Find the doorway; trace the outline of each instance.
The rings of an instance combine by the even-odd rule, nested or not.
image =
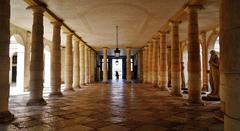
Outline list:
[[[123,73],[122,66],[122,59],[112,59],[112,79],[115,80],[120,80],[124,77],[122,77]]]

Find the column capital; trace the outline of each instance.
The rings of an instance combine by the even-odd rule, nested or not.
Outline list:
[[[63,33],[67,35],[67,36],[71,36],[75,33],[72,31],[64,31]]]
[[[108,50],[110,48],[106,47],[103,47],[104,50]]]
[[[199,4],[188,4],[185,9],[185,11],[189,13],[193,12],[197,12],[199,9],[203,9],[203,5]]]
[[[170,20],[169,23],[171,26],[176,26],[182,23],[182,21],[178,20]]]
[[[78,37],[74,36],[73,35],[73,40],[78,43],[80,42],[78,41],[80,41]]]
[[[171,31],[158,31],[158,33],[161,37],[161,35],[165,35],[169,33]]]
[[[62,21],[59,21],[55,20],[57,21],[53,21],[50,23],[54,26],[61,27],[63,23]]]
[[[37,5],[33,6],[28,6],[27,9],[32,9],[33,13],[42,13],[40,14],[44,13],[44,12],[46,9],[45,5],[41,6]]]

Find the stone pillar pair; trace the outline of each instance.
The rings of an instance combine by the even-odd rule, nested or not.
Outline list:
[[[80,55],[79,51],[80,49],[79,47],[80,41],[79,39],[75,37],[74,40],[75,41],[74,44],[74,50],[73,48],[74,52],[73,50],[74,54],[74,58],[73,63],[74,63],[73,68],[73,88],[77,89],[80,88]]]
[[[126,64],[127,75],[126,73],[127,77],[126,75],[127,79],[127,82],[130,83],[131,81],[132,74],[131,69],[131,48],[127,48],[126,51],[127,55]]]
[[[143,65],[144,67],[143,70],[144,68],[143,73],[143,83],[147,83],[148,81],[148,48],[146,45],[143,50],[144,50],[144,57],[143,55],[144,60],[143,63],[144,61]]]
[[[158,65],[157,61],[158,61],[157,57],[158,49],[157,51],[158,47],[158,44],[160,44],[156,42],[158,42],[155,37],[154,39],[153,37],[152,42],[152,56],[151,61],[152,59],[151,63],[152,69],[151,67],[152,71],[151,76],[152,76],[151,83],[152,83],[154,87],[158,87]]]
[[[148,42],[148,74],[147,79],[148,77],[148,83],[152,83],[152,51],[153,47],[152,49],[153,45],[151,42]]]
[[[43,36],[44,31],[43,22],[43,14],[46,8],[38,6],[34,6],[29,8],[33,9],[32,10],[33,12],[33,16],[32,35],[31,52],[30,71],[30,79],[29,83],[30,89],[30,98],[27,103],[28,106],[32,106],[32,105],[36,106],[41,105],[46,105],[46,101],[43,98],[43,73],[44,69],[43,58],[43,49],[44,51]]]
[[[202,66],[203,82],[202,91],[208,91],[208,50],[206,37],[206,33],[204,30],[201,34],[202,44],[201,42],[202,46]]]
[[[168,58],[167,49],[166,36],[167,32],[160,32],[160,49],[159,53],[160,51],[159,70],[159,75],[160,73],[159,80],[159,85],[160,89],[164,91],[165,90],[167,90],[168,84],[168,60],[167,62]]]
[[[187,7],[188,19],[189,20],[188,27],[188,84],[189,96],[188,100],[189,104],[200,105],[202,105],[203,104],[201,100],[201,70],[200,51],[199,36],[198,17],[198,11],[200,7],[196,5],[190,5]]]
[[[107,53],[108,49],[109,48],[105,47],[103,49],[103,81],[104,83],[108,83],[108,68],[107,65],[108,67],[107,62]]]
[[[142,48],[141,51],[140,49],[137,55],[139,57],[137,58],[138,62],[138,74],[137,72],[138,76],[138,81],[141,82],[143,81],[143,53],[144,55],[143,51],[144,52]]]
[[[181,91],[181,65],[180,50],[179,33],[179,27],[180,21],[173,21],[171,22],[172,30],[171,28],[172,33],[172,37],[171,52],[171,84],[172,86],[171,95],[176,96],[182,96]]]
[[[84,43],[81,43],[80,46],[80,85],[85,85],[85,47]]]
[[[239,131],[240,129],[240,112],[239,114],[240,106],[240,70],[240,27],[240,14],[239,10],[240,6],[240,1],[238,0],[223,0],[221,1],[220,16],[220,93],[222,104],[222,110],[224,113],[224,130],[227,131]]]
[[[85,52],[84,57],[85,55],[85,84],[89,84],[89,68],[90,70],[89,65],[89,47],[85,46],[84,54]]]
[[[9,81],[9,77],[10,61],[9,54],[10,36],[10,0],[2,0],[0,6],[0,28],[1,26],[0,35],[0,57],[1,61],[0,68],[0,76],[2,76],[1,80],[0,81],[0,123],[5,122],[7,122],[13,120],[14,116],[9,111],[8,105],[9,103],[9,87],[10,89]]]
[[[51,91],[50,96],[63,96],[61,92],[61,27],[62,23],[57,21],[53,22],[52,21],[53,27],[52,46],[51,51]]]

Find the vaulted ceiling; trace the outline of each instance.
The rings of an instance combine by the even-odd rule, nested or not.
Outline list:
[[[130,47],[135,48],[139,48],[145,45],[161,28],[173,16],[187,3],[187,0],[42,0],[52,12],[56,14],[59,18],[63,19],[65,23],[87,42],[87,44],[98,50],[104,47],[114,48],[116,43],[115,32],[115,26],[119,25],[119,43],[120,48]],[[11,22],[30,31],[31,31],[32,21],[32,11],[25,9],[28,5],[24,0],[11,0]],[[204,9],[200,10],[199,19],[200,30],[206,30],[218,25],[219,5],[219,0],[205,0],[204,5]],[[52,26],[47,18],[44,19],[44,37],[50,40],[52,39]],[[187,20],[183,18],[183,22],[180,26],[180,39],[183,40],[187,38]],[[62,45],[65,45],[65,35],[62,35]]]

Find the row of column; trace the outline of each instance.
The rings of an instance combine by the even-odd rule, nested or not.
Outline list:
[[[172,38],[170,51],[167,47],[166,38],[167,32],[159,32],[158,37],[153,39],[149,41],[148,45],[143,48],[143,60],[145,64],[143,66],[144,71],[143,76],[143,83],[152,83],[155,87],[159,87],[162,90],[167,90],[168,85],[170,80],[171,86],[171,95],[176,96],[182,96],[181,91],[181,54],[179,38],[179,27],[180,21],[171,21],[171,32]],[[189,25],[188,26],[189,30],[188,35],[188,73],[189,103],[194,104],[201,104],[200,93],[201,95],[201,70],[200,51],[198,27],[198,13],[199,6],[190,5],[187,10],[188,14]],[[171,61],[168,64],[168,58]],[[168,73],[169,68],[171,72]],[[159,55],[157,54],[159,51]]]
[[[74,37],[74,47],[72,47],[72,42],[73,32],[66,32],[66,37],[65,70],[65,90],[73,90],[73,88],[79,88],[81,84],[89,84],[90,82],[94,82],[94,75],[95,67],[94,62],[95,52],[81,42],[80,49],[79,48],[79,44],[80,40]],[[43,38],[44,27],[43,22],[43,14],[46,8],[39,6],[30,7],[33,12],[32,38],[31,47],[30,75],[29,85],[30,87],[30,97],[26,105],[45,105],[47,104],[43,97],[43,73],[44,69],[43,52],[44,47]],[[0,68],[0,76],[6,76],[2,78],[0,82],[0,122],[4,122],[9,121],[13,119],[13,115],[8,111],[9,87],[9,66],[10,62],[9,57],[10,30],[10,0],[2,0],[0,6],[1,9],[0,14],[0,18],[2,22],[0,24],[1,28],[0,33],[0,57],[1,61]],[[56,21],[52,22],[53,26],[53,35],[51,51],[51,91],[50,96],[62,96],[61,89],[61,28],[62,22]]]

